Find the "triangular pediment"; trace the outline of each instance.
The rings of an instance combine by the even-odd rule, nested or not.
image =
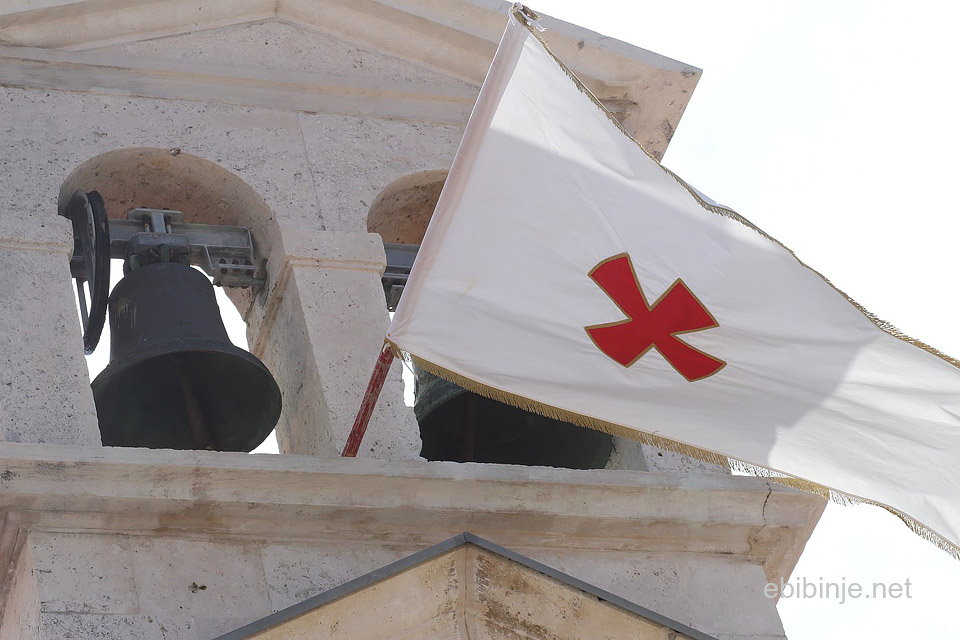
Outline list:
[[[620,640],[713,640],[709,636],[470,534],[465,533],[221,637],[220,640],[292,640],[296,639],[329,640],[345,639],[358,640],[420,640],[463,637],[479,640],[535,639],[570,640],[592,637]]]
[[[160,98],[214,100],[243,104],[352,114],[368,112],[353,103],[375,93],[383,100],[368,115],[463,124],[466,119],[506,23],[510,2],[493,0],[453,0],[425,3],[419,0],[109,0],[12,0],[0,4],[0,66],[18,66],[0,73],[0,85],[85,91],[93,89]],[[648,151],[658,158],[665,150],[702,72],[697,68],[543,15],[544,38],[556,55],[566,63]],[[256,85],[281,98],[276,105],[242,89]],[[88,77],[75,73],[64,82],[65,65],[90,67]],[[116,79],[115,75],[148,76],[148,81]],[[179,93],[165,95],[173,80],[180,81]],[[345,77],[358,84],[336,84],[327,80]],[[279,70],[281,52],[291,56]],[[222,69],[243,71],[236,79]],[[319,101],[302,97],[310,93],[321,94]]]
[[[477,90],[480,86],[471,84],[406,60],[345,41],[334,36],[278,20],[271,20],[228,26],[214,29],[99,47],[95,51],[120,57],[149,60],[156,64],[162,61],[272,71],[282,73],[297,73],[346,78],[359,78],[401,83],[410,82],[419,84]]]

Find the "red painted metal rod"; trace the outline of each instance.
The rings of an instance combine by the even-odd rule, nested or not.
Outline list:
[[[394,354],[389,345],[385,345],[378,358],[352,429],[342,452],[341,457],[356,457],[370,419],[386,378],[387,374],[394,359]]]

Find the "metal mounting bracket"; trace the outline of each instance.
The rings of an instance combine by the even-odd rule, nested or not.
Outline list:
[[[419,249],[419,245],[384,243],[387,266],[381,279],[389,311],[395,311]]]
[[[123,259],[183,261],[201,268],[211,277],[216,285],[234,287],[263,287],[266,278],[257,275],[252,238],[248,228],[236,226],[185,223],[183,213],[176,211],[139,208],[129,212],[126,220],[110,219],[110,257]]]

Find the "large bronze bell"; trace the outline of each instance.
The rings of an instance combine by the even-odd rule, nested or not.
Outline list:
[[[416,367],[415,413],[420,426],[423,458],[433,461],[478,462],[587,469],[604,468],[611,454],[612,440],[611,435],[531,413],[478,395]]]
[[[111,333],[110,363],[92,383],[103,444],[113,446],[230,451],[250,451],[262,442],[277,422],[281,408],[281,391],[270,373],[256,357],[230,343],[221,318],[211,283],[202,273],[180,263],[160,262],[131,270],[115,287],[108,301]]]

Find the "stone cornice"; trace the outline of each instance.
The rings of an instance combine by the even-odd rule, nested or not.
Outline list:
[[[273,108],[303,112],[326,112],[369,117],[427,120],[444,123],[462,123],[466,121],[476,97],[474,90],[409,82],[231,67],[171,61],[156,62],[94,51],[69,52],[29,47],[0,46],[0,85],[177,100],[188,100]]]
[[[587,471],[490,465],[281,456],[3,443],[0,447],[0,508],[7,512],[0,549],[6,561],[12,562],[23,533],[32,529],[124,533],[133,535],[163,532],[180,536],[240,537],[287,541],[343,538],[432,544],[467,529],[511,548],[581,548],[623,551],[685,552],[733,555],[763,566],[770,581],[789,575],[823,508],[822,499],[772,485],[766,479],[723,475],[692,475],[613,471]]]
[[[407,47],[410,52],[424,48],[423,36],[466,50],[488,49],[488,58],[499,40],[511,2],[503,0],[141,0],[134,2],[119,0],[11,0],[0,5],[0,43],[21,46],[77,50],[148,39],[270,19],[280,19],[344,36],[356,32],[354,38],[386,49]],[[606,82],[630,82],[636,78],[636,65],[640,64],[670,71],[699,73],[700,69],[545,15],[542,22],[557,53],[578,59],[577,71]],[[409,55],[439,68],[452,62],[435,50],[430,56]],[[486,64],[459,75],[480,82],[486,72]],[[406,42],[393,31],[421,38]],[[449,30],[449,35],[437,36],[439,26]]]

